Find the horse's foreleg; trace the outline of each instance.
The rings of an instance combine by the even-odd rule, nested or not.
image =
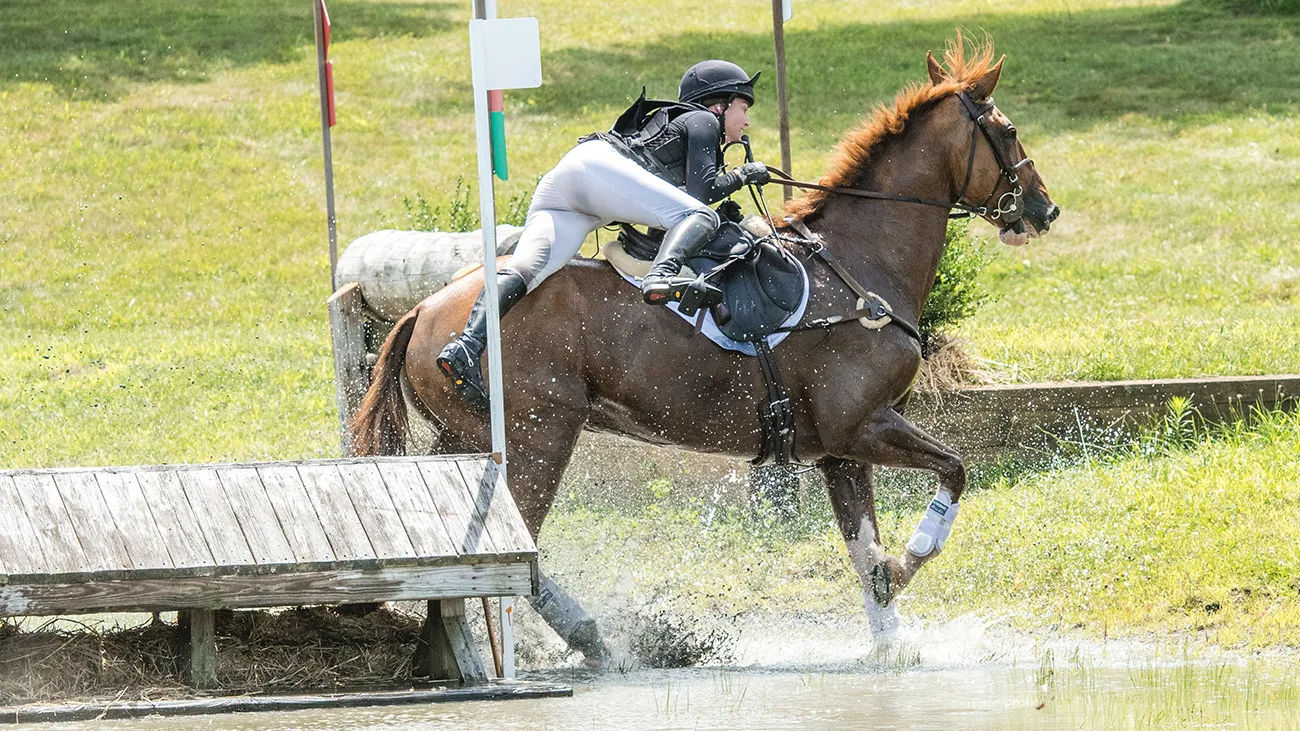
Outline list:
[[[874,414],[854,447],[854,456],[862,461],[887,466],[930,470],[938,475],[939,486],[899,560],[885,564],[890,570],[889,582],[895,595],[908,585],[920,567],[940,553],[957,516],[959,500],[966,484],[966,470],[959,455],[905,419],[892,408],[883,407]]]
[[[869,617],[873,635],[885,634],[896,628],[899,622],[896,608],[891,605],[893,589],[890,583],[890,576],[901,571],[898,560],[886,555],[881,544],[875,509],[872,465],[838,458],[827,457],[817,463],[828,483],[830,500],[852,564],[863,586],[865,608]]]
[[[586,418],[584,407],[551,403],[533,408],[538,412],[549,414],[544,423],[524,417],[512,423],[510,431],[508,478],[511,492],[535,541],[555,498],[556,492]],[[577,601],[544,573],[539,574],[539,595],[529,598],[531,606],[571,649],[581,652],[590,664],[602,664],[610,658],[610,654],[600,635],[595,620]],[[570,402],[585,403],[585,396],[574,394]],[[526,414],[532,411],[526,407],[520,410]]]

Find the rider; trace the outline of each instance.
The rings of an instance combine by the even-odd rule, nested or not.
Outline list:
[[[587,135],[537,185],[518,245],[510,261],[497,274],[500,316],[577,254],[588,233],[616,221],[663,229],[667,232],[648,274],[642,280],[643,299],[650,304],[665,304],[681,281],[676,278],[685,262],[708,242],[722,222],[711,206],[748,184],[766,184],[771,178],[763,163],[747,163],[736,171],[723,170],[722,145],[739,141],[748,123],[748,108],[755,102],[753,87],[760,74],[748,75],[738,64],[712,59],[692,66],[681,79],[678,102],[645,100],[645,92],[618,120],[610,132]],[[478,362],[486,345],[485,287],[472,308],[464,331],[443,349],[436,361],[460,395],[476,408],[487,409],[488,401]]]

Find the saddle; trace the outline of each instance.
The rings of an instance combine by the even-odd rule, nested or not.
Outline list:
[[[678,310],[688,317],[707,307],[721,332],[731,339],[744,342],[760,342],[775,331],[798,310],[804,296],[805,279],[798,263],[790,253],[775,243],[773,236],[758,237],[733,221],[724,221],[718,231],[706,246],[687,262],[691,272],[698,273],[679,299]],[[645,262],[653,261],[665,232],[655,229],[645,233],[628,224],[622,224],[617,242],[631,258]]]

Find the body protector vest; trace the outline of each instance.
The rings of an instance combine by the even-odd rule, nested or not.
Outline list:
[[[732,194],[742,186],[739,173],[719,173],[724,163],[720,144],[722,123],[717,114],[699,104],[646,99],[644,88],[641,95],[617,120],[609,132],[590,135],[582,139],[600,138],[612,144],[615,148],[650,172],[707,204],[712,204]]]

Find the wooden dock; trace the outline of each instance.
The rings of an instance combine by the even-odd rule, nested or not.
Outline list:
[[[431,651],[420,661],[428,677],[473,683],[487,680],[465,618],[464,598],[533,595],[538,585],[537,550],[495,463],[485,455],[376,458],[294,462],[17,470],[0,472],[0,616],[179,610],[185,612],[191,636],[192,686],[216,687],[212,610],[254,607],[430,600],[425,636]]]

